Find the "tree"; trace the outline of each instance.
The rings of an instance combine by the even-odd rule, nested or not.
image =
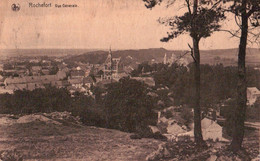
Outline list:
[[[226,2],[231,2],[231,4],[228,8],[227,12],[228,11],[234,14],[236,22],[239,27],[239,30],[235,32],[227,31],[234,36],[240,39],[238,55],[238,71],[237,94],[237,102],[235,112],[234,123],[233,127],[232,141],[230,147],[232,151],[236,152],[241,149],[242,144],[244,135],[244,123],[246,115],[247,92],[246,71],[245,61],[246,55],[246,50],[248,39],[248,33],[252,34],[256,41],[260,37],[260,33],[255,34],[251,29],[259,29],[260,7],[260,0],[229,0]],[[236,34],[240,32],[240,37]],[[251,24],[251,28],[249,28],[249,23]],[[241,22],[237,21],[240,20]]]
[[[195,90],[193,98],[194,118],[194,131],[195,141],[198,146],[205,145],[205,142],[203,141],[201,129],[201,124],[200,93],[200,56],[199,43],[201,38],[205,38],[209,37],[212,33],[220,28],[219,21],[224,19],[225,17],[221,9],[221,0],[186,0],[182,2],[186,7],[186,11],[183,15],[170,18],[163,19],[159,19],[159,23],[165,24],[171,27],[171,32],[167,32],[168,36],[161,39],[161,41],[166,42],[183,34],[188,33],[192,39],[193,43],[193,47],[191,47],[191,55],[194,61],[194,80]],[[148,8],[152,8],[164,0],[142,0],[147,3],[146,6]],[[171,5],[177,0],[173,0],[173,1],[169,3]]]
[[[107,93],[104,99],[104,104],[107,117],[106,116],[107,122],[107,127],[118,129],[123,131],[132,132],[136,132],[142,127],[147,127],[147,125],[152,125],[156,124],[156,118],[157,118],[156,114],[153,110],[155,104],[149,95],[147,95],[148,91],[146,85],[143,83],[126,77],[121,79],[117,82],[109,84],[107,89]]]

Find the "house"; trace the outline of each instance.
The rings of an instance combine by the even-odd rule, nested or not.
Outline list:
[[[176,135],[181,133],[188,132],[185,130],[186,129],[182,127],[173,121],[172,122],[168,122],[167,133],[170,134]]]
[[[39,63],[41,61],[37,59],[30,59],[29,62],[32,63]]]
[[[4,72],[9,73],[16,73],[16,70],[14,69],[6,69],[8,70],[4,70]]]
[[[206,118],[204,118],[201,122],[202,131],[203,139],[207,140],[209,139],[213,139],[214,141],[219,140],[223,140],[222,137],[222,127],[214,121],[210,119]]]
[[[10,77],[5,79],[4,82],[6,89],[13,90],[24,90],[24,89],[28,90],[32,90],[38,88],[42,88],[45,86],[43,85],[48,85],[48,84],[56,86],[55,83],[56,81],[57,87],[61,87],[60,83],[58,84],[57,85],[57,81],[63,80],[66,76],[67,75],[63,72],[59,72],[55,75],[51,75],[35,76],[14,77]]]
[[[69,84],[71,84],[71,86],[78,88],[82,88],[83,86],[83,79],[79,78],[75,78],[71,79],[68,79]]]
[[[64,71],[65,73],[69,73],[70,71],[71,70],[67,67],[62,67],[64,68],[59,68],[60,71]]]
[[[118,81],[122,78],[124,77],[128,77],[129,75],[123,72],[122,73],[118,73],[117,77],[113,78],[117,81]]]
[[[32,66],[31,68],[32,72],[36,71],[37,72],[41,70],[43,68],[40,66]]]
[[[85,76],[85,72],[82,70],[78,68],[77,70],[72,70],[70,74],[71,79],[84,78]]]
[[[106,86],[106,85],[116,82],[118,82],[114,79],[102,79],[99,81],[97,81],[96,86],[103,88],[107,87]]]
[[[260,91],[255,87],[248,87],[247,90],[247,105],[251,106],[254,105],[254,104],[256,101],[259,96],[260,98]]]
[[[124,66],[124,69],[123,69],[125,73],[129,74],[135,69],[133,67],[129,66]]]
[[[0,94],[7,94],[5,93],[9,94],[13,94],[13,90],[7,89],[4,87],[0,87]]]
[[[4,82],[4,78],[1,74],[0,77],[0,82]]]
[[[24,89],[32,91],[33,90],[37,88],[44,88],[43,84],[39,83],[28,83],[27,85],[26,83],[26,88]]]
[[[70,85],[68,81],[66,80],[59,80],[57,81],[53,81],[51,82],[51,86],[56,86],[54,87],[61,88],[66,87]]]
[[[41,72],[45,75],[49,75],[50,71],[49,69],[42,69]]]
[[[26,65],[15,65],[15,69],[17,70],[22,69],[26,69]]]
[[[15,91],[16,90],[26,90],[27,89],[27,85],[25,84],[13,84],[8,86],[4,89]]]
[[[51,61],[49,60],[42,60],[43,65],[47,66],[51,66]]]
[[[202,134],[204,140],[208,140],[212,139],[214,141],[227,141],[226,139],[222,137],[222,127],[214,121],[210,119],[206,118],[205,118],[201,120],[201,124]],[[178,137],[181,136],[189,135],[190,137],[194,137],[194,129],[193,127],[193,130],[190,131],[186,133],[179,134]],[[194,124],[192,126],[194,127]]]
[[[85,72],[85,77],[88,77],[90,75],[91,71],[90,69],[86,69]]]
[[[93,79],[91,79],[93,78],[89,76],[84,78],[83,79],[83,85],[89,88],[95,83]]]
[[[40,66],[32,66],[31,69],[32,74],[35,75],[40,75],[40,73],[42,69],[42,67]]]
[[[139,81],[143,82],[149,86],[155,86],[155,82],[153,78],[151,77],[131,77],[131,78],[136,80]]]
[[[2,64],[0,64],[0,71],[3,71],[4,69],[4,65]]]
[[[58,71],[56,75],[58,80],[62,80],[66,78],[67,76],[65,71]]]
[[[60,58],[55,58],[54,61],[58,62],[62,62],[64,60]]]

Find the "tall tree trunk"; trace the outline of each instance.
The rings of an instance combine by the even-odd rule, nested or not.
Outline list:
[[[237,95],[237,106],[236,104],[234,123],[233,133],[231,145],[231,150],[235,152],[241,149],[242,141],[243,143],[244,131],[244,125],[246,110],[247,94],[246,89],[247,91],[246,78],[246,69],[245,65],[246,49],[247,44],[248,26],[248,19],[247,14],[245,9],[246,7],[246,0],[242,0],[242,6],[244,9],[241,16],[242,18],[241,34],[239,47],[238,60],[238,74]]]
[[[193,38],[193,51],[195,59],[194,66],[194,82],[195,86],[194,99],[194,133],[195,141],[197,145],[201,146],[206,143],[203,140],[201,126],[201,118],[200,101],[200,59],[199,44],[199,40],[198,40],[195,38]]]
[[[193,44],[194,62],[194,85],[195,83],[194,101],[193,108],[194,106],[194,136],[196,144],[200,147],[204,146],[205,144],[205,142],[203,140],[201,126],[201,119],[200,100],[200,59],[199,44],[199,40],[197,32],[197,24],[196,19],[198,7],[198,0],[194,0],[193,3],[193,17],[192,21],[193,21],[191,25],[192,25],[192,34]]]

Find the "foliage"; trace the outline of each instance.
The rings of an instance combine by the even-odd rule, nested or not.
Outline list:
[[[161,115],[166,117],[168,119],[173,117],[173,115],[171,111],[169,110],[165,111],[167,112],[162,112]]]
[[[230,147],[234,153],[241,150],[244,136],[245,127],[244,125],[246,113],[247,94],[246,87],[247,89],[246,74],[246,51],[247,45],[249,34],[252,34],[256,42],[260,35],[257,30],[256,34],[252,31],[255,29],[260,29],[259,28],[260,4],[260,0],[227,0],[223,3],[231,2],[231,5],[226,9],[235,15],[235,21],[239,28],[234,34],[230,31],[228,32],[240,39],[238,57],[238,72],[237,77],[238,75],[237,90],[237,103],[235,107],[234,116],[233,132],[232,141]],[[237,33],[240,33],[241,35],[237,37]],[[237,21],[239,18],[240,22]]]
[[[215,108],[217,103],[218,104],[230,98],[233,98],[236,91],[236,85],[238,77],[236,77],[237,71],[236,67],[231,66],[225,67],[221,64],[211,66],[206,64],[207,65],[201,65],[201,98],[202,96],[201,105],[204,107],[211,108]],[[154,79],[157,86],[167,86],[173,94],[174,101],[174,105],[178,106],[187,104],[191,106],[193,97],[192,92],[194,92],[194,86],[191,82],[193,77],[193,69],[192,71],[193,66],[188,66],[189,70],[185,67],[174,65],[163,69],[154,73]],[[260,88],[259,80],[260,72],[250,67],[247,68],[248,73],[247,80],[248,86]]]
[[[188,125],[192,122],[193,118],[192,115],[193,117],[193,115],[190,108],[184,107],[182,108],[181,109],[180,115],[183,120],[184,120],[184,124],[188,127],[190,126]]]
[[[104,99],[104,103],[107,116],[108,124],[109,127],[118,129],[129,132],[135,132],[139,126],[140,127],[151,124],[155,124],[157,116],[153,111],[154,107],[154,104],[151,97],[147,95],[148,91],[145,85],[138,81],[127,78],[122,78],[119,82],[113,83],[109,85],[107,90],[107,94]]]
[[[260,105],[259,107],[260,103],[259,105],[260,101],[260,98],[258,98],[258,99],[254,105],[253,107],[248,107],[246,113],[246,120],[251,121],[260,121],[260,116],[259,118],[260,114]]]
[[[23,158],[22,154],[15,149],[13,150],[8,150],[0,151],[0,159],[6,161],[15,161],[13,160],[18,161],[22,161],[23,159]]]
[[[199,43],[202,38],[206,38],[210,36],[214,31],[218,31],[220,27],[219,22],[225,18],[224,13],[220,4],[221,1],[217,0],[199,0],[201,1],[195,0],[186,0],[182,2],[186,9],[182,15],[168,18],[159,19],[159,23],[163,24],[170,27],[170,31],[166,33],[168,35],[160,40],[163,42],[167,42],[171,39],[175,38],[183,34],[189,34],[192,39],[193,43],[193,49],[190,45],[191,51],[191,55],[194,61],[194,90],[192,99],[194,111],[194,130],[195,142],[198,143],[198,146],[203,146],[206,144],[203,140],[201,128],[200,123],[201,125],[201,118],[200,98],[201,100],[200,91],[200,56]],[[151,8],[163,0],[143,0],[148,3],[147,8]],[[171,4],[172,4],[176,1],[174,0]]]
[[[191,8],[193,1],[189,0],[187,0],[182,2],[184,6],[188,7],[186,11],[183,15],[179,16],[170,17],[162,18],[159,19],[159,23],[169,26],[171,31],[167,32],[168,36],[161,39],[161,41],[166,42],[167,42],[171,39],[175,38],[182,34],[189,33],[191,37],[197,40],[208,37],[215,31],[218,31],[220,27],[219,22],[224,19],[226,18],[222,9],[221,1],[215,0],[206,0],[208,1],[203,0],[198,3],[194,1],[194,4],[192,5],[197,5],[197,7],[193,6],[196,10],[191,11],[193,10]],[[148,8],[152,8],[156,6],[158,4],[164,0],[142,0],[147,3],[146,4],[147,9]],[[168,5],[172,5],[176,1],[171,1],[173,2],[168,3]]]
[[[54,75],[57,74],[57,73],[59,69],[57,66],[53,66],[50,70],[49,74],[50,72],[50,75]]]
[[[28,114],[38,112],[48,112],[59,111],[63,111],[69,108],[70,102],[70,96],[69,92],[65,89],[59,89],[52,87],[48,87],[45,89],[36,89],[32,91],[26,91],[28,90],[20,91],[15,91],[13,95],[8,94],[0,95],[0,103],[1,113],[10,113],[17,114],[24,113]]]
[[[168,66],[162,63],[155,63],[150,65],[147,61],[144,62],[138,65],[137,69],[135,69],[131,72],[131,76],[135,77],[138,76],[142,75],[142,74],[150,72],[154,72],[162,70],[162,69],[167,67]]]
[[[102,89],[98,87],[91,87],[96,98],[95,101],[92,97],[86,96],[82,93],[77,93],[72,97],[67,89],[63,88],[59,89],[54,87],[48,86],[44,89],[36,89],[32,91],[22,90],[24,91],[15,91],[13,95],[5,94],[0,95],[0,113],[19,114],[28,114],[41,112],[46,113],[57,111],[67,111],[72,112],[72,115],[79,116],[84,124],[103,127],[119,129],[123,131],[136,132],[150,124],[155,124],[157,116],[153,110],[155,104],[150,96],[147,95],[148,91],[146,85],[138,81],[125,78],[118,82],[110,84],[107,89]],[[102,93],[108,93],[103,99]]]

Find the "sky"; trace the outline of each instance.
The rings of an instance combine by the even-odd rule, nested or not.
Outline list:
[[[151,10],[146,8],[142,0],[53,0],[0,0],[0,49],[52,48],[69,49],[73,48],[90,49],[107,49],[111,46],[112,49],[128,49],[161,48],[180,50],[188,49],[188,43],[192,42],[188,35],[181,36],[166,43],[160,42],[161,38],[167,35],[168,27],[157,23],[158,17],[173,16],[184,11],[180,10],[182,1],[176,2],[174,6],[167,8],[164,3],[156,7]],[[200,40],[200,49],[214,49],[237,48],[239,43],[238,38],[232,38],[227,32],[218,32],[209,38]],[[52,3],[52,8],[29,8],[29,2],[36,3]],[[234,29],[237,27],[230,17],[223,25],[223,26],[229,29]],[[54,4],[77,4],[77,8],[56,8]],[[22,9],[16,12],[12,11],[11,5],[18,2]],[[259,44],[249,44],[249,47],[254,47],[259,48]]]

